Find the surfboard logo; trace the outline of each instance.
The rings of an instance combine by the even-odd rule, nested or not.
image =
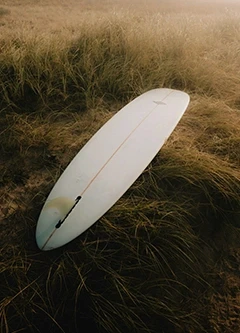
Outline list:
[[[161,101],[153,101],[155,104],[160,105],[165,105],[167,104]]]

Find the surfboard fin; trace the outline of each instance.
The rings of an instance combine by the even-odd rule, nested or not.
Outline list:
[[[75,199],[75,203],[74,204],[63,219],[58,221],[58,222],[55,226],[56,229],[60,228],[61,226],[64,222],[75,207],[78,203],[82,197],[80,196],[79,196]]]

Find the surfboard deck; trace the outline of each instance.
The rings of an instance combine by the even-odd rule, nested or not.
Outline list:
[[[127,190],[141,174],[161,148],[176,126],[187,108],[190,99],[188,94],[181,91],[163,88],[148,91],[132,101],[115,114],[111,119],[106,122],[78,153],[62,174],[51,191],[42,209],[37,223],[36,234],[36,241],[39,248],[46,251],[60,247],[74,239],[86,230],[108,211]]]

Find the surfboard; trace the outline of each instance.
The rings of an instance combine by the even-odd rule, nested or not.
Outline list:
[[[162,147],[180,120],[188,106],[190,98],[187,93],[177,90],[161,88],[148,91],[133,100],[119,111],[99,129],[74,158],[59,178],[46,200],[39,217],[36,229],[36,241],[39,248],[45,251],[60,247],[71,241],[90,227],[106,213],[129,188],[141,174]]]

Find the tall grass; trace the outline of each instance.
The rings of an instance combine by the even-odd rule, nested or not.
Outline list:
[[[79,107],[85,109],[90,101],[101,98],[127,100],[145,90],[155,87],[167,86],[180,89],[184,89],[192,93],[199,93],[218,98],[222,98],[232,105],[239,103],[238,86],[239,41],[238,37],[239,31],[238,16],[232,16],[220,15],[213,19],[209,18],[204,20],[197,16],[172,15],[166,16],[159,14],[147,17],[130,14],[125,15],[116,13],[105,17],[93,17],[88,21],[84,18],[81,24],[73,27],[67,27],[56,35],[37,35],[27,30],[22,32],[19,36],[15,34],[2,39],[1,67],[1,100],[4,106],[11,104],[27,108],[35,103],[58,103],[57,107],[64,104],[68,106],[71,101],[80,103]]]
[[[178,13],[133,13],[129,11],[109,12],[102,14],[85,12],[74,16],[74,24],[65,24],[59,29],[41,33],[30,25],[23,25],[18,31],[5,29],[0,41],[0,104],[1,156],[3,163],[0,180],[2,205],[1,213],[2,263],[0,267],[1,279],[1,332],[79,332],[85,324],[95,332],[214,332],[214,323],[208,318],[209,302],[207,296],[213,292],[211,283],[217,275],[217,264],[224,248],[238,244],[240,209],[240,150],[239,44],[240,28],[239,14],[228,12],[206,15]],[[61,172],[93,133],[123,105],[141,93],[155,87],[166,87],[184,90],[191,95],[191,104],[181,122],[159,154],[129,190],[100,221],[73,242],[55,251],[44,253],[37,250],[34,238],[37,217],[45,199]],[[221,232],[226,238],[221,247],[216,239]]]

